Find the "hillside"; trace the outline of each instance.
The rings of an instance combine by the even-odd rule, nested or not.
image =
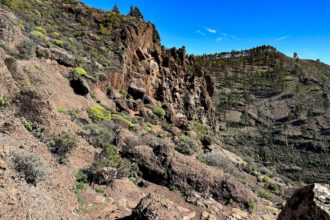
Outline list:
[[[329,167],[328,104],[329,67],[319,62],[290,59],[268,46],[247,51],[198,57],[187,54],[184,47],[167,49],[160,44],[160,37],[154,25],[143,20],[141,15],[123,15],[115,11],[104,11],[92,8],[74,0],[48,0],[42,1],[0,0],[0,207],[0,219],[205,219],[276,219],[286,200],[295,188],[309,182],[315,182],[317,175],[322,183],[329,180]]]
[[[296,181],[302,181],[310,183],[319,182],[329,183],[330,177],[329,156],[330,151],[329,146],[329,94],[330,66],[316,61],[291,58],[287,57],[269,46],[262,46],[251,50],[200,56],[197,62],[210,71],[215,80],[216,93],[213,97],[222,128],[220,134],[227,149],[264,165],[290,179]]]

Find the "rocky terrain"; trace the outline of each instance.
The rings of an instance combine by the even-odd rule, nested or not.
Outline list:
[[[329,182],[329,153],[327,101],[329,67],[319,62],[291,59],[268,47],[243,52],[233,56],[227,53],[213,61],[213,55],[198,57],[186,54],[185,48],[164,48],[160,43],[160,37],[154,25],[133,14],[123,15],[116,11],[103,11],[89,7],[75,0],[50,0],[44,1],[0,0],[0,219],[226,219],[276,219],[286,200],[296,188],[310,182]],[[290,199],[282,213],[283,219],[293,215]],[[310,196],[306,201],[298,195],[303,204],[309,204]],[[328,206],[322,209],[327,213]]]
[[[245,158],[263,165],[291,180],[312,183],[318,182],[329,183],[330,177],[329,168],[330,149],[328,132],[329,128],[329,81],[330,67],[317,61],[309,60],[302,60],[298,58],[289,58],[269,46],[264,46],[245,51],[210,55],[199,58],[199,63],[207,68],[216,79],[216,94],[213,99],[217,106],[217,114],[222,125],[220,134],[225,148],[239,154]]]

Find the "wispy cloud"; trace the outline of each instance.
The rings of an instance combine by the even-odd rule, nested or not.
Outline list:
[[[234,40],[238,39],[235,35],[226,33],[219,33],[220,36],[217,38],[216,37],[216,42],[220,42],[228,40]]]
[[[214,28],[204,27],[204,29],[210,33],[214,34],[217,33],[217,30],[213,29]]]
[[[286,39],[290,37],[289,35],[285,35],[287,36],[283,36],[279,38],[275,39],[275,41],[281,41]]]
[[[216,37],[216,42],[220,42],[228,39],[224,37],[218,37],[217,39]]]
[[[196,30],[196,33],[201,34],[199,35],[205,36],[207,34],[205,33],[200,30]]]

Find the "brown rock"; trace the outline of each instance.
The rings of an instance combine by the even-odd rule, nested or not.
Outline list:
[[[131,219],[136,220],[172,220],[179,219],[188,220],[196,218],[196,212],[190,210],[184,207],[179,206],[171,201],[161,198],[161,197],[149,194],[147,197],[143,198],[134,210],[132,214]]]
[[[177,188],[180,192],[186,192],[191,189],[196,191],[205,195],[211,195],[216,200],[225,204],[232,204],[244,208],[248,208],[255,198],[254,194],[233,178],[224,176],[222,171],[208,166],[197,160],[197,159],[182,155],[170,147],[166,146],[160,147],[153,149],[147,146],[137,146],[127,150],[126,156],[136,162],[143,174],[144,178],[156,183]]]
[[[303,188],[296,191],[292,197],[288,200],[287,204],[283,209],[279,215],[278,220],[322,220],[330,220],[330,185],[326,184],[314,184]]]

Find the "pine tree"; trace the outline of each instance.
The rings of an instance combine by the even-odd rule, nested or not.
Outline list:
[[[132,16],[140,19],[144,19],[144,18],[139,8],[134,6],[131,6],[130,9],[129,14],[127,15]]]
[[[118,6],[115,4],[112,10],[112,11],[116,13],[120,13]]]

